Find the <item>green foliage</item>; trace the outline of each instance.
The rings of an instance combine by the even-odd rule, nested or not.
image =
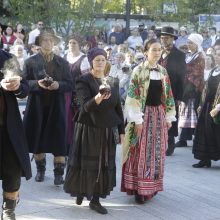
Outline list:
[[[72,28],[73,28],[79,32],[84,32],[94,25],[94,14],[99,13],[117,13],[124,14],[126,9],[126,0],[31,0],[8,0],[8,5],[7,9],[10,13],[12,18],[16,21],[18,21],[25,25],[29,25],[38,21],[41,20],[47,25],[53,26],[60,32],[69,33]],[[180,22],[180,24],[185,24],[190,21],[194,23],[199,19],[195,16],[202,13],[205,14],[209,14],[220,13],[220,0],[165,0],[130,0],[131,4],[131,14],[145,14],[150,16],[150,18],[156,21],[171,21]],[[178,12],[177,14],[168,14],[166,15],[162,14],[162,6],[164,2],[174,2],[177,4]]]

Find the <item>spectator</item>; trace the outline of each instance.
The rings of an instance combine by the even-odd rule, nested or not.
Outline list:
[[[14,32],[14,36],[15,35],[17,39],[21,39],[24,43],[25,37],[25,33],[23,27],[19,22],[16,27],[16,31]]]
[[[217,39],[219,39],[219,38],[216,34],[216,28],[215,27],[211,27],[210,29],[209,27],[209,31],[210,37],[212,41],[211,47],[212,45],[213,47]]]
[[[44,25],[42,21],[38,21],[37,26],[36,28],[29,33],[28,43],[29,49],[33,43],[34,45],[35,43],[35,39],[36,41],[37,35],[38,37]]]
[[[0,49],[4,48],[3,47],[3,39],[2,41],[3,33],[3,26],[0,22]]]
[[[207,81],[211,71],[215,66],[215,63],[214,56],[210,54],[206,54],[205,58],[205,62],[204,77],[204,81]]]
[[[135,49],[139,46],[143,46],[143,41],[140,35],[139,34],[138,30],[139,29],[135,28],[131,31],[131,36],[128,37],[127,41],[129,45],[129,48],[131,48],[135,51],[137,50]]]
[[[187,45],[188,35],[187,36],[187,31],[186,27],[182,26],[180,29],[178,38],[177,39],[175,42],[175,45],[178,49],[182,46]]]
[[[125,60],[125,54],[123,53],[117,53],[115,57],[115,63],[116,64],[112,65],[111,70],[109,74],[111,76],[119,79],[120,81],[120,77],[123,73],[122,72],[122,67]]]
[[[7,26],[5,33],[5,36],[4,34],[2,38],[3,44],[3,48],[8,51],[9,51],[11,46],[13,46],[14,42],[15,42],[16,38],[13,33],[13,29],[12,26]]]
[[[110,43],[111,41],[111,37],[114,36],[115,38],[115,42],[117,45],[122,44],[123,44],[123,43],[125,40],[125,36],[123,32],[122,33],[122,28],[120,24],[116,24],[114,28],[113,27],[113,31],[114,32],[110,33],[109,40]]]
[[[142,23],[141,25],[140,23],[138,30],[143,42],[147,39],[148,35],[148,33],[145,29],[145,25]]]
[[[16,45],[14,48],[14,55],[16,56],[20,66],[20,69],[23,71],[24,62],[27,57],[25,54],[25,51],[23,46],[21,45]]]
[[[212,39],[210,38],[208,34],[208,30],[203,30],[202,33],[203,38],[202,47],[205,52],[206,52],[209,47],[211,47],[212,43]]]
[[[111,47],[112,51],[112,55],[114,56],[117,52],[117,49],[118,45],[116,43],[116,37],[115,36],[111,36],[110,38],[110,42],[108,46]]]

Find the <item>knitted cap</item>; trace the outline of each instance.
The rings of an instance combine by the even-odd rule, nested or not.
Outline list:
[[[95,57],[101,55],[103,55],[107,60],[107,54],[104,49],[99,48],[95,47],[97,48],[91,48],[93,49],[89,50],[87,56],[88,56],[88,60],[92,68],[92,63]]]

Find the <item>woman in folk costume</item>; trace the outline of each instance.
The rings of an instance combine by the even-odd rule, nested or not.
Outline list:
[[[194,158],[200,160],[198,163],[193,165],[194,168],[211,167],[211,160],[220,160],[220,112],[219,114],[220,108],[220,50],[217,50],[215,54],[215,61],[217,66],[212,70],[206,83],[205,87],[203,91],[202,96],[198,110],[199,114],[198,123],[195,132],[195,136],[194,140],[193,149]]]
[[[76,91],[80,101],[80,111],[76,120],[74,129],[73,142],[71,146],[68,161],[68,167],[64,187],[65,192],[77,197],[76,200],[76,204],[81,205],[84,196],[90,199],[89,207],[100,214],[107,214],[107,209],[101,205],[99,198],[106,198],[116,185],[116,167],[115,163],[116,145],[113,133],[113,128],[117,128],[122,142],[124,138],[124,119],[120,101],[119,90],[119,84],[118,79],[110,77],[105,78],[104,72],[107,59],[107,54],[103,49],[97,48],[93,48],[88,53],[88,57],[91,67],[91,73],[81,76],[76,82]],[[108,89],[104,85],[108,85]]]
[[[187,140],[192,140],[192,136],[194,133],[197,123],[197,116],[196,112],[204,85],[204,78],[205,58],[204,53],[201,46],[203,39],[200,34],[191,34],[188,38],[187,44],[190,52],[186,58],[187,70],[186,77],[184,85],[183,98],[182,97],[183,102],[181,102],[179,109],[179,121],[178,126],[181,130],[179,137],[179,142],[176,143],[176,146],[187,146]]]
[[[83,53],[81,51],[82,38],[77,34],[70,36],[68,40],[68,51],[64,56],[64,58],[68,61],[70,69],[70,72],[73,79],[73,90],[65,94],[66,105],[67,127],[67,140],[68,150],[70,146],[72,141],[73,136],[74,124],[73,118],[79,110],[79,100],[77,100],[76,95],[76,80],[82,75],[89,73],[90,69],[90,64],[89,64],[87,56]]]
[[[168,130],[171,126],[171,122],[176,120],[175,115],[175,105],[171,89],[169,78],[165,68],[157,64],[162,52],[161,45],[156,39],[151,39],[145,45],[144,50],[147,60],[143,62],[136,67],[132,74],[125,105],[125,116],[128,123],[126,129],[123,147],[123,165],[121,191],[131,195],[135,195],[136,203],[143,203],[148,199],[152,198],[159,191],[163,191],[163,184],[164,166],[165,154],[168,142]]]

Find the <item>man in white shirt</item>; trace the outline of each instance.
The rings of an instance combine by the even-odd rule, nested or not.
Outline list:
[[[28,44],[28,45],[30,49],[31,45],[35,44],[35,40],[38,35],[39,37],[40,32],[44,25],[42,21],[38,21],[37,26],[38,27],[29,33]]]
[[[215,27],[211,27],[210,29],[209,27],[210,37],[212,41],[211,47],[212,45],[213,47],[217,39],[219,39],[219,38],[216,34],[216,28]]]

